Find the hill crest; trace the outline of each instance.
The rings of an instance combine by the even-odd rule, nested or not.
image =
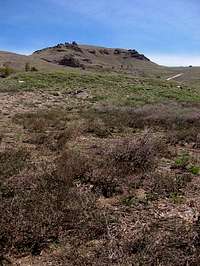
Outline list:
[[[134,49],[127,49],[129,50],[118,48],[109,48],[94,46],[84,45],[80,45],[75,42],[71,43],[67,42],[65,43],[61,43],[54,46],[35,51],[32,55],[32,57],[40,59],[44,61],[62,66],[82,68],[97,68],[119,70],[130,70],[138,65],[143,64],[155,64],[148,58]]]

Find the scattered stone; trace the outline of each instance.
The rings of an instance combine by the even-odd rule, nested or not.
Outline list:
[[[95,55],[96,53],[96,51],[91,49],[92,50],[88,50],[88,52]]]
[[[52,95],[58,97],[56,96],[60,96],[60,93],[58,92],[53,92]]]
[[[85,99],[89,98],[89,94],[85,91],[83,91],[79,93],[75,96],[78,98]]]
[[[109,51],[106,49],[101,49],[99,50],[100,54],[102,54],[109,55]]]

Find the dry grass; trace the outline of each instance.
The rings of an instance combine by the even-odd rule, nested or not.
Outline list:
[[[146,105],[142,107],[113,107],[111,102],[106,105],[96,104],[95,99],[77,100],[76,108],[40,110],[34,107],[32,112],[15,115],[11,122],[5,115],[0,118],[7,121],[8,126],[2,136],[0,159],[0,264],[6,264],[6,258],[19,262],[16,257],[20,257],[20,266],[25,259],[25,265],[121,265],[199,265],[199,211],[199,132],[199,105],[194,105],[175,103],[152,105]],[[59,78],[67,82],[73,87],[77,75],[66,81],[66,76],[51,75],[51,82],[55,85]],[[93,88],[98,84],[104,85],[102,76],[93,75]],[[127,80],[125,93],[129,89],[140,91],[143,88],[131,86],[132,78]],[[104,90],[109,91],[107,85],[114,87],[111,75]],[[91,85],[91,78],[85,75],[84,83]],[[189,158],[183,159],[180,154],[189,154]],[[20,138],[12,138],[20,131]],[[13,132],[13,128],[17,128],[17,133]],[[39,72],[37,77],[42,77]],[[16,149],[10,148],[16,145]]]
[[[0,174],[1,178],[7,178],[16,175],[27,165],[27,161],[30,157],[30,156],[27,150],[23,149],[18,149],[20,150],[7,150],[3,152],[0,152]]]
[[[83,184],[91,185],[94,192],[105,197],[109,197],[123,192],[123,186],[127,186],[126,182],[134,182],[134,177],[136,175],[153,171],[157,165],[160,156],[164,146],[163,145],[162,139],[156,139],[147,134],[147,135],[134,141],[129,139],[120,141],[112,146],[108,146],[105,150],[101,152],[101,157],[94,158],[89,156],[85,156],[77,151],[69,150],[64,152],[58,159],[58,172],[72,182],[74,180],[78,180]]]
[[[3,255],[9,252],[22,255],[28,254],[39,255],[44,248],[51,243],[56,243],[65,236],[70,235],[72,231],[74,236],[90,239],[90,237],[97,237],[104,233],[103,221],[98,210],[95,208],[95,197],[89,193],[81,194],[77,188],[71,188],[72,185],[66,176],[59,176],[54,173],[44,175],[40,177],[32,177],[16,178],[12,181],[4,183],[4,188],[1,197],[2,202],[0,206],[1,215],[0,220],[0,238],[1,254]]]

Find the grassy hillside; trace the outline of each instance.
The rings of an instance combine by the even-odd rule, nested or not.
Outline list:
[[[50,70],[48,69],[54,70],[59,69],[59,66],[53,65],[55,64],[48,63],[44,61],[37,58],[33,58],[29,56],[21,55],[9,52],[1,51],[0,52],[0,67],[4,67],[2,66],[7,65],[10,67],[15,71],[24,71],[26,63],[29,63],[31,67],[34,67],[38,69],[39,70]]]
[[[56,71],[85,72],[92,71],[104,74],[113,73],[128,75],[135,77],[159,79],[166,79],[177,74],[183,73],[183,75],[175,80],[188,85],[199,85],[200,67],[168,67],[157,65],[142,54],[133,49],[109,48],[85,45],[79,45],[75,43],[66,43],[64,44],[59,44],[55,46],[42,49],[33,53],[32,55],[26,56],[8,52],[0,52],[0,68],[7,66],[11,68],[13,73],[14,72],[24,71],[28,63],[30,69],[33,68],[40,71]]]
[[[176,68],[172,68],[170,69],[180,72],[178,73],[183,73],[185,74],[175,80],[182,82],[190,86],[196,86],[196,87],[200,85],[200,67],[188,67],[190,68],[182,67],[178,67]]]
[[[163,78],[155,79],[149,77],[143,78],[129,75],[119,74],[111,74],[90,72],[86,71],[72,70],[70,71],[49,72],[19,73],[11,76],[6,79],[0,79],[0,92],[31,91],[37,91],[39,90],[56,92],[56,91],[70,95],[74,93],[81,94],[87,93],[86,102],[91,103],[98,102],[102,104],[113,104],[117,106],[135,106],[158,102],[166,102],[174,100],[180,102],[199,102],[200,96],[198,87],[189,87],[185,85],[180,85],[174,81],[166,82]]]
[[[200,185],[199,181],[200,173],[200,89],[198,85],[190,87],[173,81],[167,82],[164,77],[154,78],[151,73],[146,77],[132,75],[71,69],[59,71],[20,72],[0,80],[0,236],[0,264],[23,265],[137,265],[199,265],[199,243],[200,225],[199,221]]]
[[[97,71],[103,73],[107,72],[131,74],[131,75],[144,77],[149,76],[156,77],[163,76],[167,77],[176,73],[176,70],[160,66],[152,62],[142,54],[138,53],[135,49],[131,50],[109,48],[93,46],[64,43],[66,44],[60,44],[53,47],[45,48],[35,52],[31,56],[26,56],[13,53],[0,51],[0,67],[7,65],[12,68],[15,72],[24,71],[27,62],[32,67],[34,67],[40,71],[44,71],[64,69],[80,69]]]

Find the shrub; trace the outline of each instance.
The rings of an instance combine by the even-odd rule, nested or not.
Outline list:
[[[160,156],[163,149],[163,144],[162,139],[155,139],[148,134],[134,141],[130,140],[124,140],[116,145],[109,155],[109,160],[112,162],[113,166],[117,168],[117,171],[121,172],[123,175],[139,173],[151,171],[156,167],[157,163],[156,159]]]
[[[32,68],[31,66],[31,71],[33,72],[37,72],[39,70],[37,68],[33,66]]]
[[[168,142],[173,145],[178,144],[182,144],[184,145],[186,143],[195,143],[194,146],[195,147],[199,146],[198,145],[198,136],[199,128],[192,127],[187,129],[174,130],[167,132],[167,134]]]
[[[175,167],[180,168],[178,169],[186,170],[188,165],[189,165],[190,157],[188,153],[184,153],[178,157],[175,161]]]
[[[59,129],[63,129],[63,128],[68,120],[68,114],[62,110],[56,109],[51,109],[53,110],[44,111],[44,110],[33,113],[20,114],[16,115],[13,119],[13,121],[19,124],[23,125],[23,127],[31,132],[44,132],[50,128],[52,131],[52,128],[59,130]]]
[[[28,72],[31,70],[30,63],[27,62],[25,65],[25,71]]]
[[[11,176],[16,175],[26,166],[26,163],[30,156],[27,150],[23,149],[18,149],[20,150],[8,150],[4,152],[0,152],[0,176],[6,178]]]
[[[185,187],[189,181],[190,183],[191,181],[191,176],[188,174],[176,175],[168,173],[164,174],[165,173],[161,173],[155,172],[148,176],[146,176],[144,182],[143,180],[143,185],[145,190],[151,192],[154,197],[152,198],[163,197],[169,197],[173,194],[181,194],[181,189]]]
[[[89,171],[85,173],[82,179],[82,182],[92,184],[93,189],[96,193],[101,194],[106,197],[110,197],[114,194],[118,194],[123,192],[129,185],[136,185],[139,181],[140,177],[136,182],[135,176],[145,173],[153,171],[157,165],[157,159],[160,155],[162,144],[161,140],[151,138],[148,134],[134,141],[129,139],[119,141],[112,147],[111,145],[107,147],[107,151],[101,152],[101,158],[91,160],[88,167]]]
[[[59,176],[53,172],[40,176],[21,178],[17,178],[5,184],[7,188],[13,191],[12,194],[5,193],[1,194],[0,213],[0,237],[1,255],[6,255],[8,252],[23,255],[31,253],[33,255],[39,255],[42,249],[46,247],[51,243],[56,243],[65,236],[70,235],[73,231],[73,236],[81,242],[85,239],[89,240],[105,233],[105,229],[104,218],[95,206],[95,197],[90,193],[82,193],[76,188],[71,187],[70,176]]]
[[[5,78],[9,76],[13,73],[14,73],[14,69],[10,68],[12,67],[6,66],[1,68],[0,69],[0,75],[4,78]]]
[[[93,134],[97,137],[102,138],[106,138],[110,136],[111,134],[110,130],[104,125],[105,124],[100,121],[102,120],[94,119],[96,120],[90,119],[92,120],[88,120],[87,123],[86,128],[86,132],[89,133]]]
[[[78,180],[83,183],[92,185],[92,188],[95,193],[100,194],[106,197],[110,197],[114,194],[118,194],[123,192],[123,187],[128,185],[132,181],[134,182],[130,176],[134,176],[138,174],[149,172],[154,170],[157,164],[157,159],[160,155],[161,149],[161,140],[151,138],[148,134],[134,141],[128,140],[120,141],[112,147],[108,146],[106,151],[102,152],[100,157],[83,156],[81,153],[75,150],[68,150],[63,152],[57,161],[57,168],[58,174],[73,182],[74,180]]]
[[[197,175],[200,173],[200,167],[198,166],[193,165],[189,167],[189,170],[192,174]]]
[[[4,137],[4,134],[0,133],[0,145]]]
[[[77,179],[81,179],[85,176],[84,175],[88,170],[88,163],[86,158],[77,151],[71,150],[65,150],[57,160],[57,174],[66,180],[70,183]]]
[[[43,124],[44,128],[41,127],[39,128],[40,132],[37,132],[37,127],[33,128],[33,124],[31,131],[36,131],[28,135],[30,136],[24,142],[34,144],[43,147],[44,149],[44,147],[52,151],[62,152],[63,150],[66,146],[67,142],[71,140],[75,140],[78,136],[82,134],[83,130],[80,125],[72,125],[74,124],[69,125],[63,130],[52,130],[52,128],[49,128]],[[38,120],[37,123],[43,122],[39,120]]]
[[[170,197],[169,197],[171,201],[175,204],[180,204],[184,202],[184,198],[182,194],[181,196],[181,194],[176,192],[172,192],[171,194],[170,192]]]
[[[195,144],[194,143],[194,148],[200,149],[200,135],[199,133],[196,137]]]
[[[199,131],[200,125],[198,113],[198,109],[194,107],[185,107],[173,104],[166,105],[164,104],[148,105],[137,108],[113,107],[100,107],[96,110],[92,109],[82,114],[84,117],[97,118],[101,119],[104,123],[109,129],[114,129],[123,130],[125,127],[137,129],[143,129],[146,127],[150,127],[156,129],[172,130],[180,134],[183,132],[188,138],[189,141],[191,133],[193,139]]]

